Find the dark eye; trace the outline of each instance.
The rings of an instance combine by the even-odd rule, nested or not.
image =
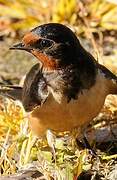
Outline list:
[[[51,46],[53,42],[45,39],[41,39],[40,44],[41,47],[45,48],[46,47],[50,47]]]

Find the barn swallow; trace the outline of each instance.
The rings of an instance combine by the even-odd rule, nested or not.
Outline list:
[[[117,77],[110,71],[105,67],[97,62],[92,55],[83,48],[80,42],[74,33],[67,27],[61,24],[55,23],[50,23],[41,25],[33,29],[28,33],[24,36],[22,42],[9,49],[24,50],[34,55],[38,59],[38,63],[32,67],[30,71],[27,74],[24,83],[23,87],[17,86],[11,86],[4,88],[1,85],[0,94],[4,95],[13,99],[17,99],[21,101],[23,105],[25,110],[29,112],[29,118],[32,129],[38,136],[44,135],[48,128],[49,129],[58,132],[71,131],[75,128],[82,129],[88,125],[92,119],[98,115],[102,107],[103,107],[106,96],[110,94],[117,94]]]

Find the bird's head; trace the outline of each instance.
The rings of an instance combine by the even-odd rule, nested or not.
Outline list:
[[[23,39],[21,43],[17,44],[10,48],[10,49],[14,49],[25,50],[31,53],[42,63],[45,68],[54,69],[63,67],[70,64],[71,63],[75,62],[75,57],[78,52],[79,51],[80,51],[81,46],[78,39],[77,38],[73,32],[67,27],[61,24],[55,23],[50,23],[42,25],[41,25],[33,29],[23,37]]]

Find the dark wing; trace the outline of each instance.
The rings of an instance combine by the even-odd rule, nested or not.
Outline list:
[[[48,95],[48,92],[46,82],[44,77],[43,76],[42,69],[41,69],[39,64],[35,64],[37,65],[34,65],[28,73],[27,73],[24,83],[22,95],[22,102],[24,107],[26,111],[31,111],[37,106],[42,105],[45,101]]]
[[[0,88],[0,94],[1,96],[5,96],[14,100],[20,100],[22,103],[26,111],[32,111],[35,107],[43,104],[46,100],[48,96],[48,92],[46,82],[39,64],[37,64],[33,66],[27,74],[25,79],[23,87],[10,85],[1,85]]]
[[[115,75],[108,69],[104,66],[100,64],[98,64],[98,68],[103,72],[106,78],[115,80],[116,82],[117,80],[117,76]]]
[[[98,68],[101,70],[104,75],[109,81],[111,88],[111,94],[117,94],[117,76],[115,75],[109,70],[104,66],[100,64],[97,64]]]
[[[3,96],[10,98],[14,100],[18,100],[22,101],[22,90],[23,88],[19,86],[7,85],[1,85],[0,88],[0,95]]]

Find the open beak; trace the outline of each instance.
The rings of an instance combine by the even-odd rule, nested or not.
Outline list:
[[[23,43],[19,43],[15,45],[14,45],[8,49],[12,50],[16,49],[17,50],[24,50],[29,51],[33,49],[29,47],[26,47]]]

